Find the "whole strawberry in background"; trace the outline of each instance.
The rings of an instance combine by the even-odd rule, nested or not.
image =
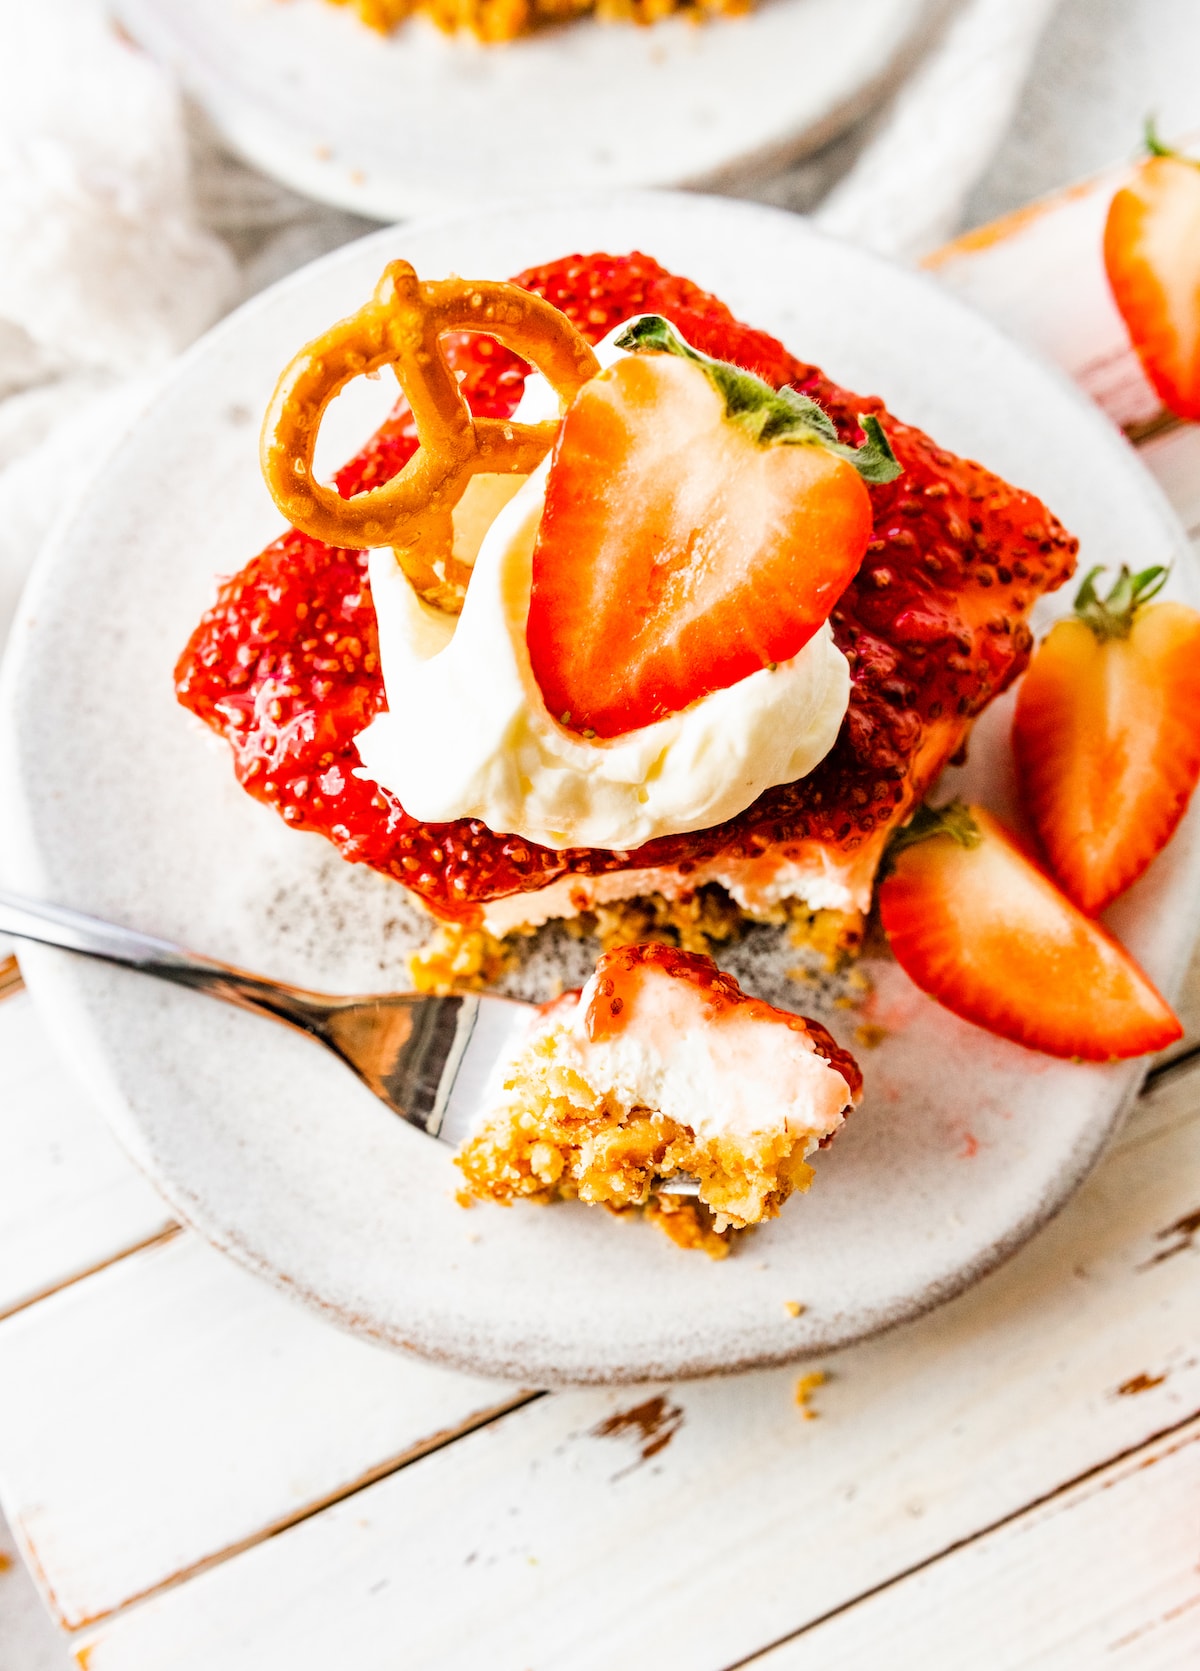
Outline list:
[[[1200,612],[1176,601],[1151,602],[1166,581],[1166,569],[1155,566],[1133,575],[1124,566],[1106,598],[1098,595],[1094,568],[1079,587],[1074,615],[1057,623],[1037,650],[1018,691],[1013,730],[1014,755],[1022,799],[1051,868],[1069,897],[1089,915],[1099,912],[1143,873],[1179,824],[1200,776]]]
[[[1200,162],[1160,144],[1152,124],[1147,124],[1146,141],[1150,154],[1140,165],[1132,180],[1115,194],[1109,210],[1104,237],[1104,256],[1109,282],[1144,369],[1166,406],[1181,419],[1200,420]]]

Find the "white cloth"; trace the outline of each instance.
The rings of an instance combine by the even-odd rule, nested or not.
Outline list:
[[[155,379],[185,346],[245,295],[365,229],[358,218],[306,202],[231,158],[183,103],[169,75],[136,49],[109,23],[101,0],[0,0],[0,644],[21,584],[57,510],[124,428]],[[947,231],[1002,134],[1041,26],[1055,0],[939,0],[941,28],[908,84],[862,132],[858,157],[819,217],[837,231],[905,257]]]
[[[25,576],[57,512],[120,436],[162,371],[200,334],[247,295],[365,229],[359,218],[310,204],[229,158],[199,118],[187,112],[173,79],[112,26],[101,0],[0,0],[0,642],[2,646]]]
[[[14,5],[11,0],[4,12],[16,34],[0,56],[0,319],[21,334],[43,368],[54,373],[89,367],[123,375],[159,366],[185,346],[232,302],[237,290],[236,268],[227,247],[198,225],[192,206],[188,157],[178,95],[168,79],[143,55],[124,43],[96,12],[79,4]]]
[[[1,0],[0,15],[0,394],[0,531],[0,634],[7,625],[22,580],[62,499],[61,458],[94,459],[134,407],[149,379],[233,303],[239,288],[236,265],[227,246],[200,226],[194,213],[180,99],[168,78],[115,34],[97,7],[78,0]]]
[[[830,192],[813,217],[825,230],[899,259],[914,259],[944,241],[957,227],[970,192],[986,168],[1010,124],[1036,50],[1058,0],[967,0],[951,12],[934,44],[882,114],[850,173]]]

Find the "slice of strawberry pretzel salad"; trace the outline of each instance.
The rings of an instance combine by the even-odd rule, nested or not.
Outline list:
[[[298,828],[315,830],[408,888],[441,922],[494,936],[601,909],[619,936],[627,901],[634,921],[698,936],[736,916],[795,922],[830,943],[856,944],[888,833],[906,819],[982,710],[1024,667],[1031,644],[1028,609],[1070,574],[1077,545],[1041,503],[829,380],[695,286],[637,255],[568,257],[502,286],[554,312],[557,392],[505,343],[496,303],[462,304],[441,341],[461,410],[445,422],[453,439],[484,423],[542,435],[512,466],[477,448],[465,492],[398,532],[369,504],[426,463],[433,404],[419,386],[337,479],[341,507],[316,516],[274,414],[267,438],[268,477],[294,527],[224,585],[177,667],[179,699],[229,741],[241,784]],[[294,369],[276,402],[302,396],[309,428],[334,388],[298,386]],[[360,347],[353,370],[377,363]]]
[[[617,1210],[648,1209],[679,1242],[723,1252],[722,1236],[768,1217],[809,1178],[805,1155],[833,1136],[862,1084],[857,1066],[822,1027],[749,998],[702,955],[748,920],[789,924],[794,938],[840,956],[859,948],[881,861],[886,863],[884,924],[913,980],[965,1018],[1039,1050],[1100,1060],[1161,1048],[1179,1025],[1136,964],[980,811],[911,818],[979,714],[1028,664],[1031,605],[1071,575],[1078,545],[1042,503],[798,360],[687,280],[639,254],[570,256],[505,283],[421,280],[402,260],[389,265],[369,303],[302,351],[283,374],[263,430],[263,474],[292,528],[224,585],[178,662],[178,698],[230,742],[238,779],[251,794],[404,886],[441,925],[412,968],[426,990],[491,980],[506,964],[505,938],[562,918],[599,937],[607,952],[590,984],[543,1017],[461,1157],[468,1193],[500,1201],[570,1194]],[[332,488],[313,475],[315,438],[329,400],[354,377],[392,364],[405,398]],[[1069,990],[1071,971],[1106,982],[1107,1007],[1089,1024]],[[660,1191],[680,1171],[699,1181],[698,1206]],[[1051,968],[1069,984],[1048,1007],[1039,988]]]

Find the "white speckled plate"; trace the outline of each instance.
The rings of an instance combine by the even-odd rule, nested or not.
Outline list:
[[[402,951],[422,929],[394,883],[342,862],[319,837],[294,833],[236,788],[226,751],[174,704],[171,666],[214,587],[279,530],[256,466],[256,428],[277,371],[303,341],[366,298],[386,259],[404,254],[423,272],[500,276],[575,249],[643,249],[722,295],[743,318],[779,334],[799,354],[1042,496],[1081,537],[1087,562],[1177,560],[1175,591],[1195,596],[1192,564],[1179,526],[1125,443],[1076,391],[925,279],[815,235],[801,220],[752,206],[691,196],[624,195],[521,207],[384,231],[319,263],[251,303],[191,351],[45,554],[19,620],[4,691],[2,773],[16,800],[4,833],[9,883],[315,987],[359,989],[399,982]],[[449,1153],[389,1115],[335,1062],[298,1034],[134,975],[31,947],[23,959],[35,998],[127,1146],[181,1214],[218,1245],[350,1327],[455,1364],[539,1383],[684,1375],[772,1361],[847,1342],[919,1313],[978,1277],[1026,1239],[1076,1187],[1119,1120],[1142,1070],[1061,1064],[993,1039],[938,1010],[885,961],[869,968],[877,988],[863,1015],[832,1007],[826,1017],[845,1043],[863,1018],[888,1030],[880,1047],[863,1053],[867,1098],[835,1145],[818,1158],[816,1186],[720,1265],[677,1249],[649,1226],[580,1207],[461,1210]],[[1195,816],[1112,917],[1120,934],[1170,993],[1191,948],[1200,893],[1200,823]],[[786,979],[796,954],[764,929],[724,960],[757,990],[803,1009],[822,996]],[[1003,703],[977,729],[967,787],[1003,813],[1009,801]],[[551,978],[553,945],[525,969],[528,986]]]
[[[173,66],[231,143],[259,166],[309,195],[387,220],[527,191],[683,185],[776,170],[792,157],[828,141],[869,104],[915,39],[931,0],[761,0],[750,16],[714,19],[702,28],[680,16],[644,29],[578,20],[496,48],[445,37],[419,19],[385,39],[365,28],[350,9],[318,0],[118,0],[114,9],[137,40]]]

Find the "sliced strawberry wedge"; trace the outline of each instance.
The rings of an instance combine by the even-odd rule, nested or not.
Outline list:
[[[922,809],[893,842],[891,872],[879,890],[881,921],[897,961],[919,987],[957,1015],[993,1033],[1052,1056],[1097,1061],[1129,1058],[1160,1050],[1183,1035],[1179,1020],[1136,963],[1104,929],[1077,909],[999,823],[982,808],[954,803],[940,810]]]
[[[573,730],[608,738],[643,727],[755,672],[795,656],[825,621],[863,559],[873,520],[864,480],[891,480],[899,471],[876,419],[864,419],[865,446],[854,450],[838,443],[833,425],[813,400],[692,351],[665,321],[652,316],[638,322],[620,344],[636,350],[581,389],[564,421],[548,476],[545,507],[536,544],[527,635],[531,663],[549,712]]]
[[[1109,209],[1104,238],[1104,257],[1110,285],[1145,370],[1167,407],[1179,417],[1200,421],[1200,164],[1161,145],[1150,127],[1146,143],[1153,154],[1142,163],[1130,184],[1116,193]]]
[[[1086,912],[1096,914],[1140,876],[1175,831],[1200,777],[1200,613],[1178,602],[1150,602],[1165,579],[1165,570],[1155,567],[1133,576],[1123,568],[1106,599],[1097,596],[1094,569],[1080,587],[1074,616],[1057,624],[1037,650],[1018,692],[1013,731],[1014,753],[1023,800],[1055,875],[1071,898]]]

